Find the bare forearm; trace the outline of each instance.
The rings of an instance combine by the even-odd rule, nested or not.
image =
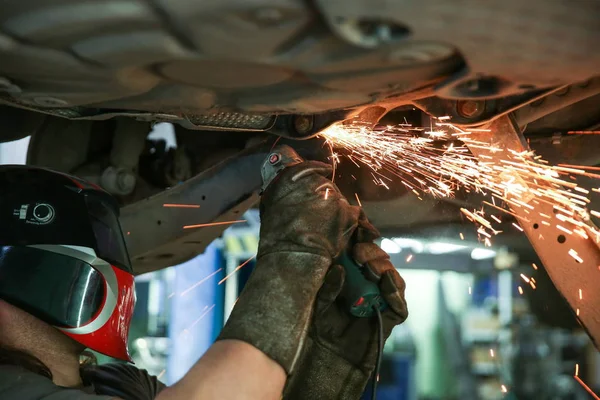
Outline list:
[[[286,374],[281,366],[254,347],[244,342],[235,340],[222,340],[216,342],[180,381],[173,386],[162,391],[156,400],[202,399],[243,400],[279,400],[286,380]]]

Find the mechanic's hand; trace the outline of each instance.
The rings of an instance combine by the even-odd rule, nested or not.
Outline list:
[[[351,315],[342,302],[336,301],[344,284],[345,271],[341,265],[334,265],[328,273],[318,296],[306,346],[295,373],[288,380],[284,394],[285,400],[308,399],[316,398],[326,400],[341,399],[348,400],[359,399],[375,366],[378,347],[378,335],[376,318],[358,318]],[[358,263],[366,265],[380,277],[379,285],[382,295],[390,306],[382,312],[384,338],[387,339],[395,326],[405,321],[408,315],[405,297],[405,283],[389,260],[389,256],[371,241],[379,235],[365,218],[361,216],[361,222],[357,232],[357,243],[352,250],[353,257]]]
[[[350,238],[357,227],[361,211],[359,207],[351,206],[330,178],[332,168],[327,164],[312,161],[308,161],[287,168],[276,177],[263,194],[261,202],[261,233],[258,257],[271,253],[290,252],[312,253],[331,260],[337,257],[347,246]]]
[[[279,363],[288,374],[292,372],[297,361],[308,330],[314,303],[325,276],[335,258],[345,249],[358,224],[360,209],[350,205],[328,177],[332,172],[328,165],[315,162],[303,162],[283,170],[265,190],[261,203],[261,229],[257,264],[221,334],[219,339],[236,339],[248,342]]]

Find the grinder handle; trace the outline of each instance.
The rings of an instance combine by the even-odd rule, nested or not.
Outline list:
[[[341,293],[341,298],[344,304],[351,314],[356,317],[370,317],[375,315],[374,307],[382,311],[387,307],[387,304],[381,295],[378,285],[371,279],[376,275],[369,270],[367,266],[361,265],[352,258],[348,250],[346,250],[337,258],[336,263],[342,266],[345,271],[345,279],[344,286]]]

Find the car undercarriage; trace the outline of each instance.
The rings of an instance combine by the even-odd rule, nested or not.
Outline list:
[[[600,118],[600,53],[596,50],[600,39],[600,2],[571,3],[558,0],[483,2],[473,0],[371,1],[283,0],[202,2],[187,0],[81,0],[3,1],[0,18],[0,143],[32,136],[26,162],[75,174],[97,183],[118,197],[123,207],[122,220],[136,271],[140,274],[178,264],[197,255],[229,225],[218,223],[237,220],[259,201],[260,164],[275,142],[292,144],[303,156],[327,161],[332,154],[319,135],[332,125],[357,120],[372,126],[402,124],[427,127],[433,119],[447,118],[458,128],[496,127],[496,138],[518,137],[551,164],[597,166]],[[359,195],[370,219],[383,233],[452,238],[464,233],[473,244],[480,240],[459,209],[480,207],[481,199],[476,193],[462,193],[452,198],[420,199],[404,187],[385,188],[373,182],[365,173],[348,162],[340,163],[338,184],[348,196]],[[519,231],[498,236],[495,243],[519,250],[521,259],[536,262],[545,256],[533,250]],[[177,147],[147,137],[158,123],[173,123]],[[573,308],[574,301],[566,293],[576,294],[567,276],[549,270],[553,282]],[[581,312],[593,314],[585,324],[594,337],[600,337],[600,326],[593,309],[599,302],[590,301]],[[582,273],[591,288],[596,282],[597,264]],[[195,204],[200,207],[191,214],[163,204]],[[577,184],[590,190],[595,183],[582,178]],[[182,229],[187,225],[211,223],[201,229]],[[597,192],[592,194],[590,208],[598,202]],[[597,259],[598,248],[589,250]]]

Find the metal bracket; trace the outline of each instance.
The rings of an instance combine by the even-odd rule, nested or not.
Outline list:
[[[135,273],[140,274],[176,265],[190,259],[203,252],[205,248],[231,224],[217,225],[213,223],[241,220],[245,212],[259,202],[259,192],[262,184],[261,167],[273,146],[273,140],[268,140],[223,160],[218,164],[188,180],[156,195],[121,208],[121,222]],[[281,139],[278,144],[294,144],[295,149],[302,155],[310,159],[322,159],[319,155],[322,150],[322,141],[308,141],[297,142]],[[194,205],[194,208],[178,207],[165,207],[163,204]],[[209,226],[185,229],[185,225],[209,224]]]
[[[556,227],[560,225],[571,230],[575,227],[572,223],[561,221],[557,218],[553,204],[541,202],[529,202],[529,214],[524,207],[511,207],[511,211],[524,222],[520,224],[543,264],[555,286],[576,313],[580,322],[598,349],[600,344],[600,269],[600,251],[596,242],[591,237],[587,239],[575,234],[569,235]],[[489,150],[480,146],[469,148],[473,154],[484,161],[500,163],[501,159],[511,158],[509,150],[517,152],[529,151],[529,147],[512,116],[502,116],[485,127],[491,132],[473,131],[469,138],[489,145]],[[580,258],[580,263],[568,252],[575,251]],[[504,150],[494,152],[492,148]],[[542,218],[540,213],[550,217]]]
[[[136,275],[179,264],[203,252],[206,247],[230,225],[215,225],[192,229],[183,229],[185,225],[212,223],[242,219],[244,212],[258,202],[258,192],[262,183],[260,167],[270,149],[269,145],[262,144],[241,152],[177,186],[149,198],[124,207],[121,212],[121,222]],[[196,208],[165,207],[164,204],[196,205]]]

